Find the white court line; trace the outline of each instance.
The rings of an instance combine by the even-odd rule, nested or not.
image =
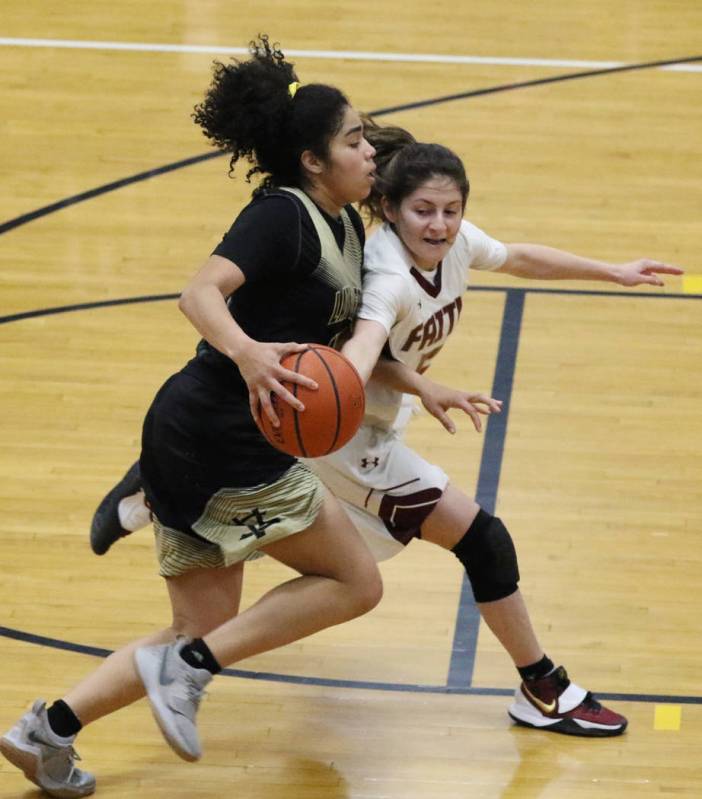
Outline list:
[[[475,64],[509,66],[529,66],[556,67],[570,69],[605,69],[626,66],[625,62],[578,60],[490,57],[455,55],[395,53],[362,51],[296,50],[285,48],[287,56],[318,59],[460,64]],[[248,48],[219,46],[178,44],[98,41],[0,37],[0,46],[34,47],[152,52],[168,52],[198,54],[219,54],[248,55]],[[656,68],[664,70],[687,72],[702,72],[702,64],[675,64]]]

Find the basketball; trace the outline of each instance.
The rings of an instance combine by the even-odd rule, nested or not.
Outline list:
[[[305,411],[299,412],[276,395],[272,395],[272,403],[281,425],[275,428],[265,414],[260,413],[257,423],[265,438],[276,448],[293,456],[313,458],[329,454],[342,447],[353,437],[361,423],[365,409],[365,395],[362,381],[356,369],[345,356],[330,347],[313,344],[305,351],[287,355],[280,362],[285,368],[313,379],[318,385],[318,390],[311,390],[296,384],[283,383],[305,406]]]

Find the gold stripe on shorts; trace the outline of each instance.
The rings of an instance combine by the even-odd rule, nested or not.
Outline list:
[[[209,501],[202,516],[192,525],[194,531],[209,543],[204,542],[180,532],[164,527],[155,520],[158,553],[162,575],[170,577],[198,567],[215,568],[228,566],[246,559],[262,547],[308,528],[315,520],[324,498],[324,488],[318,477],[304,464],[297,462],[274,483],[244,489],[224,488],[217,492]]]
[[[223,555],[219,546],[203,542],[191,536],[172,528],[163,525],[154,517],[154,525],[156,552],[159,563],[159,574],[165,577],[176,576],[196,568],[220,568],[225,566]]]

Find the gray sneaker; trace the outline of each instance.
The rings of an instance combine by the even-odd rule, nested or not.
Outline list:
[[[168,743],[179,756],[188,761],[195,761],[201,757],[202,751],[196,726],[195,719],[206,686],[214,676],[207,670],[192,667],[181,658],[180,651],[188,642],[180,639],[171,644],[137,648],[134,654],[136,669],[146,689],[154,717]]]
[[[47,792],[50,796],[65,799],[87,796],[95,791],[96,781],[92,774],[80,770],[74,766],[74,761],[80,759],[73,747],[75,736],[65,738],[57,736],[50,728],[44,700],[38,699],[34,703],[30,712],[24,715],[12,729],[0,738],[0,752],[15,766],[24,772],[25,777]]]

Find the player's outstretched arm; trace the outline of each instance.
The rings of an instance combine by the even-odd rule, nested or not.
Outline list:
[[[522,278],[546,280],[556,279],[567,280],[594,280],[610,282],[629,287],[645,284],[657,286],[665,285],[660,275],[681,275],[685,272],[681,268],[651,259],[641,259],[621,264],[615,264],[583,257],[564,251],[538,244],[509,244],[507,247],[508,255],[504,264],[495,271],[506,273]]]

